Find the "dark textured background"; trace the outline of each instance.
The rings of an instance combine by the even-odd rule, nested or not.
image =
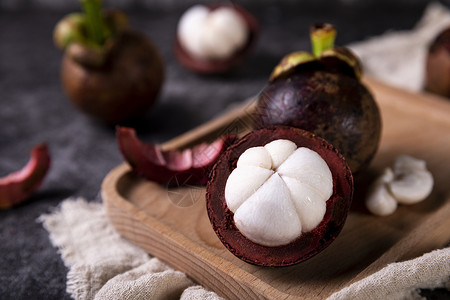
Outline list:
[[[47,142],[51,150],[52,162],[51,169],[42,187],[27,203],[10,210],[0,212],[0,299],[68,299],[65,288],[67,270],[55,248],[50,243],[47,233],[36,220],[41,214],[49,212],[68,196],[82,196],[97,202],[101,181],[111,169],[123,161],[118,150],[113,130],[87,118],[72,107],[60,87],[59,70],[62,53],[52,44],[52,32],[54,24],[74,7],[73,1],[29,0],[1,0],[0,11],[0,177],[19,169],[27,162],[32,146],[43,141]],[[259,19],[261,31],[258,43],[243,67],[230,75],[222,77],[197,76],[183,69],[173,58],[172,48],[177,22],[184,5],[174,5],[175,1],[169,1],[170,6],[157,5],[151,10],[150,1],[127,1],[113,1],[128,12],[133,26],[146,33],[161,50],[166,64],[166,81],[158,103],[145,119],[136,124],[140,136],[148,142],[163,142],[218,115],[229,106],[257,93],[264,85],[273,67],[284,54],[294,50],[309,49],[309,25],[319,20],[334,23],[339,30],[337,43],[342,45],[384,33],[389,30],[410,30],[419,19],[428,1],[342,1],[329,4],[325,1],[277,4],[273,1],[258,2],[245,1],[246,5]],[[425,292],[431,298],[449,296],[448,292]]]

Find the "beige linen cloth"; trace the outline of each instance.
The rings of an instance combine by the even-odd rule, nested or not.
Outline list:
[[[109,223],[101,203],[89,203],[82,198],[66,200],[50,214],[42,215],[39,220],[49,233],[51,242],[59,251],[65,264],[69,269],[67,277],[67,292],[75,299],[184,299],[208,299],[213,300],[222,299],[216,294],[196,284],[184,274],[170,268],[156,258],[151,257],[141,249],[119,236]],[[428,44],[438,31],[450,24],[450,12],[439,4],[432,4],[427,8],[422,19],[412,31],[392,32],[350,46],[363,61],[366,73],[381,80],[414,91],[421,90],[423,78],[423,62]],[[420,299],[417,288],[450,287],[450,247],[433,251],[413,260],[391,264],[370,276],[347,287],[332,295],[328,299]]]

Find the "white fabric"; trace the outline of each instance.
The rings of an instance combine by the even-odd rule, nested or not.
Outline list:
[[[184,299],[202,299],[196,296],[217,300],[221,298],[199,286],[190,288],[194,283],[184,274],[170,268],[156,258],[152,258],[143,250],[124,239],[115,231],[108,221],[103,205],[99,203],[89,203],[84,199],[80,198],[76,199],[70,198],[62,202],[56,210],[49,214],[42,215],[39,219],[50,234],[50,239],[52,243],[59,251],[65,264],[69,269],[67,277],[67,292],[75,299],[106,299],[110,300],[135,299],[180,299],[181,294]]]
[[[95,296],[95,300],[108,300],[117,299],[123,300],[128,299],[133,300],[162,299],[160,300],[173,299],[179,299],[184,290],[193,284],[191,280],[184,274],[180,272],[172,270],[155,258],[140,266],[118,275],[107,282],[99,291]]]
[[[116,300],[123,299],[173,299],[192,300],[196,299],[223,300],[217,294],[193,283],[186,275],[170,268],[156,258],[151,258],[142,250],[119,236],[109,224],[102,203],[89,203],[83,199],[68,199],[63,202],[59,208],[50,214],[39,217],[47,231],[54,246],[58,248],[65,263],[70,268],[67,278],[67,292],[75,299]],[[417,289],[450,286],[450,248],[437,250],[410,261],[390,264],[378,272],[332,295],[329,300],[346,299],[387,299],[418,298]]]
[[[53,245],[58,248],[65,265],[70,269],[67,278],[67,292],[77,299],[90,299],[107,281],[116,275],[147,262],[150,258],[143,250],[121,238],[109,223],[101,204],[87,202],[83,199],[70,199],[63,202],[59,209],[51,214],[39,217],[46,229],[50,234],[50,238]]]
[[[175,299],[190,300],[197,299],[218,300],[222,299],[215,293],[195,284],[184,274],[170,268],[155,258],[150,258],[144,251],[120,237],[108,222],[103,206],[99,203],[89,203],[83,199],[67,199],[52,213],[41,216],[40,220],[50,235],[51,242],[59,251],[64,262],[69,269],[67,277],[67,292],[75,299]],[[382,36],[350,45],[363,62],[365,73],[388,83],[414,91],[422,90],[424,60],[429,42],[441,30],[450,23],[450,12],[439,4],[432,4],[427,9],[422,19],[412,31],[390,32]],[[331,295],[329,299],[419,299],[417,288],[450,287],[450,247],[431,252],[413,260],[391,264],[374,274]]]
[[[418,258],[409,261],[390,264],[379,271],[345,288],[329,297],[328,300],[361,299],[381,300],[388,299],[392,300],[409,298],[420,299],[416,289],[423,288],[450,287],[450,248],[445,248],[430,252]]]
[[[428,46],[440,31],[450,25],[450,12],[445,7],[438,3],[432,3],[427,8],[422,18],[412,31],[396,31],[390,32],[378,37],[374,37],[367,41],[363,41],[348,45],[362,61],[364,73],[392,85],[397,86],[412,91],[419,91],[423,89],[425,62]]]

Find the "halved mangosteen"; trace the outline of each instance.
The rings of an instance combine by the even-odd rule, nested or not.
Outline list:
[[[196,5],[187,10],[182,16],[178,25],[177,34],[174,47],[175,56],[184,67],[198,73],[205,74],[215,74],[226,73],[241,64],[255,42],[258,33],[259,27],[258,23],[253,15],[249,11],[234,3],[212,3],[207,5]]]
[[[327,247],[339,234],[345,222],[353,195],[353,178],[350,169],[342,155],[328,142],[312,133],[293,127],[273,126],[253,131],[232,145],[221,155],[211,171],[206,193],[207,211],[214,230],[225,247],[240,259],[252,264],[264,266],[289,266],[309,259]]]

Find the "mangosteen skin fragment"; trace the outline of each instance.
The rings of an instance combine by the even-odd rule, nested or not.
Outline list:
[[[307,70],[292,73],[288,78],[278,78],[266,87],[260,95],[255,116],[255,128],[262,128],[268,125],[288,125],[310,131],[323,138],[335,146],[346,159],[352,171],[356,172],[367,167],[377,151],[380,138],[381,126],[379,110],[370,92],[357,80],[349,76],[324,70]]]
[[[176,149],[162,150],[160,146],[143,142],[137,137],[135,129],[131,128],[117,126],[116,131],[116,135],[120,151],[135,173],[148,180],[171,187],[178,187],[182,185],[205,185],[207,181],[207,175],[210,169],[219,156],[231,143],[235,141],[235,136],[229,135],[225,135],[220,137],[211,143],[202,143],[183,150]]]
[[[351,171],[342,155],[328,142],[312,133],[296,128],[284,126],[273,126],[253,131],[232,145],[224,152],[211,170],[206,190],[206,202],[208,215],[214,230],[225,247],[237,257],[249,263],[261,266],[289,266],[309,259],[327,247],[339,234],[345,222],[353,195],[353,179]],[[326,212],[324,218],[316,228],[309,232],[303,233],[295,240],[287,245],[271,247],[258,244],[251,241],[239,232],[233,220],[233,214],[227,206],[225,198],[225,188],[228,177],[236,167],[237,161],[242,153],[252,147],[261,146],[278,139],[286,139],[292,141],[299,147],[306,147],[318,153],[326,162],[331,170],[333,181],[333,194],[327,201]]]
[[[36,146],[32,149],[29,161],[22,169],[0,178],[0,210],[7,209],[20,204],[29,199],[29,198],[41,185],[50,168],[51,160],[50,153],[47,144],[43,143]]]

